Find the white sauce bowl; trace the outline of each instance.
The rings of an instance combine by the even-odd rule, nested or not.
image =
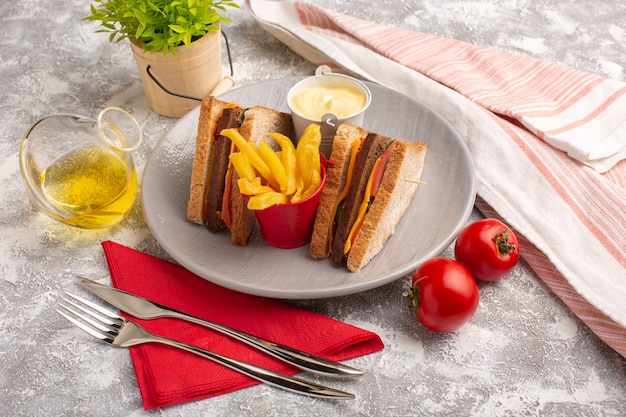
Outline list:
[[[319,150],[328,158],[332,147],[332,143],[337,127],[343,123],[347,123],[358,126],[362,125],[364,119],[364,115],[371,102],[371,93],[367,86],[362,82],[352,77],[341,74],[335,74],[331,72],[329,67],[321,66],[316,71],[316,75],[305,79],[295,84],[288,92],[287,101],[292,115],[296,136],[295,141],[299,140],[307,126],[312,123],[320,125],[322,134],[322,142]],[[359,106],[352,112],[339,117],[331,112],[328,113],[319,118],[313,118],[309,117],[298,110],[298,106],[294,104],[294,98],[304,91],[315,87],[328,88],[324,95],[332,95],[334,89],[340,90],[347,87],[349,89],[364,95],[365,99],[363,104]],[[345,101],[345,96],[340,99]]]

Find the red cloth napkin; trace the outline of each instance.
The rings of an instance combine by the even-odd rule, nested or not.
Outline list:
[[[294,306],[280,301],[236,292],[210,283],[180,266],[106,240],[102,245],[108,262],[113,286],[201,318],[221,323],[230,327],[326,358],[339,361],[379,351],[385,346],[376,334]],[[260,383],[232,370],[190,353],[159,344],[145,344],[129,348],[145,410],[215,396]],[[132,319],[155,334],[172,338],[279,372],[291,375],[301,371],[252,348],[198,325],[175,319],[142,320]]]

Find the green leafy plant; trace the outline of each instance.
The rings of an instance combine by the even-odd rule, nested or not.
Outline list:
[[[165,56],[170,51],[175,54],[174,48],[183,44],[189,46],[191,42],[203,36],[210,31],[219,30],[219,23],[230,23],[230,19],[226,18],[223,14],[227,7],[240,8],[233,0],[96,0],[91,5],[91,15],[84,18],[84,20],[100,22],[100,28],[96,32],[110,33],[109,41],[113,43],[128,38],[143,42],[144,50],[152,52],[163,52]]]

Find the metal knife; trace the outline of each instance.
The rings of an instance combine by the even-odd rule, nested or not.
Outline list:
[[[76,276],[80,283],[93,293],[110,304],[138,318],[144,319],[169,318],[177,318],[201,325],[247,344],[303,370],[327,376],[359,376],[363,374],[361,370],[336,362],[319,357],[267,340],[239,331],[223,325],[205,320],[115,288],[101,284],[83,276]]]

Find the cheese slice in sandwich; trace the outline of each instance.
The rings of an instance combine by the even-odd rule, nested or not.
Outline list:
[[[357,219],[358,213],[364,198],[370,173],[379,157],[382,156],[391,139],[387,137],[371,133],[369,133],[363,141],[356,157],[353,177],[350,182],[348,192],[342,206],[335,233],[331,254],[331,258],[332,262],[339,266],[343,265],[346,259],[346,255],[344,249],[353,225]]]
[[[359,271],[381,250],[385,242],[392,234],[415,194],[423,168],[427,145],[423,142],[411,143],[368,132],[354,126],[343,124],[338,129],[330,157],[331,163],[327,172],[327,184],[322,193],[313,232],[310,250],[311,255],[316,258],[330,257],[336,265],[346,265],[351,272]]]

